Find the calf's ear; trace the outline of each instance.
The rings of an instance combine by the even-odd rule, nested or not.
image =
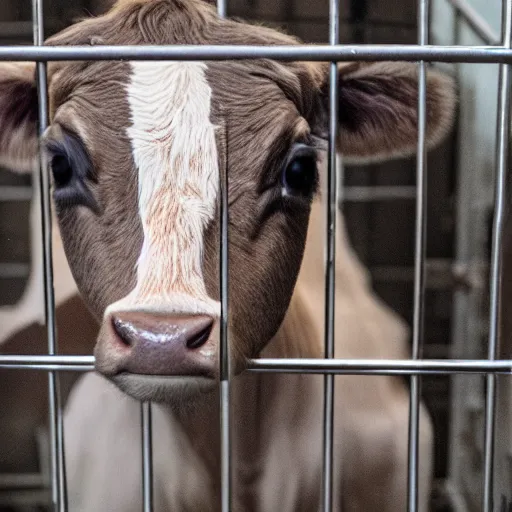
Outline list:
[[[339,127],[338,150],[347,162],[360,163],[411,155],[416,152],[418,132],[418,65],[411,63],[380,62],[378,63],[343,63],[338,66],[338,119]],[[445,74],[429,69],[427,73],[427,120],[426,139],[427,147],[435,146],[446,136],[452,126],[456,101],[454,81]],[[313,126],[313,131],[325,137],[327,132],[329,105],[329,85],[327,71],[322,88],[320,114]]]
[[[36,162],[38,151],[38,139],[37,135],[38,117],[38,104],[37,89],[35,79],[35,65],[31,63],[0,63],[0,165],[14,171],[23,172],[28,172],[32,171]]]

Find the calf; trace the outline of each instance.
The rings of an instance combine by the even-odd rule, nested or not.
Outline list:
[[[49,64],[51,124],[43,139],[52,169],[55,207],[67,260],[83,298],[101,325],[95,348],[97,372],[84,377],[73,393],[67,412],[67,453],[72,510],[129,512],[140,508],[137,400],[154,400],[156,510],[219,510],[219,457],[217,412],[219,288],[218,284],[219,170],[229,149],[230,342],[233,364],[235,510],[312,511],[320,504],[322,377],[306,375],[259,375],[242,373],[250,357],[320,357],[322,350],[322,180],[316,166],[327,130],[329,65],[322,63],[284,63],[262,59],[236,62],[70,62]],[[389,377],[336,377],[335,493],[336,509],[396,511],[405,508],[408,392],[400,380]],[[392,63],[348,63],[339,65],[339,149],[346,159],[375,159],[410,154],[416,146],[417,71],[415,65]],[[50,45],[136,44],[298,44],[295,39],[266,28],[218,18],[213,7],[197,0],[121,0],[105,16],[83,21],[49,40]],[[336,355],[340,357],[407,357],[404,327],[371,293],[367,279],[345,242],[338,241],[337,281]],[[0,156],[18,168],[30,167],[36,155],[34,74],[28,65],[4,65],[0,72]],[[439,142],[450,127],[454,103],[452,82],[432,71],[427,78],[428,144]],[[427,414],[422,409],[421,476],[421,508],[426,510],[431,464],[431,431]]]

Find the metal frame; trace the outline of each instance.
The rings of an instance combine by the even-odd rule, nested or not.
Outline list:
[[[46,129],[48,122],[48,107],[46,65],[50,60],[200,60],[257,59],[330,61],[330,126],[328,160],[328,202],[327,209],[325,359],[263,359],[250,361],[249,371],[318,373],[325,375],[323,459],[323,510],[327,512],[333,509],[332,494],[334,386],[334,374],[407,375],[411,384],[409,421],[408,478],[408,512],[416,512],[418,508],[418,440],[420,393],[420,376],[431,374],[485,374],[487,379],[484,494],[483,511],[493,511],[493,476],[496,374],[512,374],[512,360],[497,360],[499,299],[501,232],[504,210],[509,128],[512,13],[512,0],[504,0],[504,30],[500,46],[428,46],[428,0],[419,0],[419,45],[339,45],[339,0],[330,0],[329,45],[273,46],[151,46],[44,47],[43,0],[33,0],[34,46],[0,47],[0,61],[36,61],[39,96],[40,133]],[[349,60],[419,61],[417,187],[412,198],[416,197],[416,239],[414,293],[413,343],[411,360],[346,360],[334,358],[334,305],[336,213],[338,206],[336,160],[337,110],[337,62]],[[495,227],[493,235],[490,334],[487,360],[421,360],[423,327],[425,279],[426,173],[425,126],[426,120],[426,62],[444,62],[501,63],[499,95],[498,150]],[[0,356],[0,368],[47,371],[49,376],[52,502],[55,510],[67,512],[63,424],[58,382],[58,370],[89,371],[95,366],[92,356],[57,356],[53,283],[49,182],[46,166],[42,155],[40,172],[44,265],[46,316],[48,332],[48,356]],[[227,146],[220,186],[222,200],[221,223],[221,371],[220,394],[222,468],[221,472],[222,512],[232,509],[230,414],[230,374],[228,332],[228,201]],[[143,511],[153,511],[151,405],[144,402],[141,407]],[[487,43],[495,42],[494,36],[463,0],[448,0]],[[219,15],[226,16],[226,0],[218,0]]]

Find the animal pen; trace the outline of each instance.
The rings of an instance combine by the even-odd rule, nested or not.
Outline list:
[[[33,0],[32,6],[0,9],[0,61],[37,61],[40,132],[45,131],[48,121],[46,62],[54,60],[220,60],[264,58],[331,62],[328,174],[329,205],[326,213],[325,286],[325,359],[259,359],[251,362],[249,372],[298,372],[323,374],[325,382],[323,426],[323,511],[332,510],[333,426],[334,375],[343,374],[401,375],[410,382],[408,473],[408,511],[417,511],[419,405],[421,392],[433,415],[436,433],[436,496],[432,510],[503,512],[512,510],[512,389],[509,375],[512,370],[507,276],[509,244],[509,142],[512,47],[512,0],[487,4],[484,0],[420,0],[393,7],[382,1],[330,0],[329,6],[300,0],[264,1],[218,0],[220,15],[241,15],[286,27],[309,43],[298,47],[273,46],[43,47],[43,40],[55,27],[45,27],[47,9],[41,0]],[[417,159],[355,168],[345,166],[334,150],[337,125],[336,63],[349,60],[418,62],[419,78]],[[38,175],[41,200],[48,355],[0,355],[0,371],[26,370],[48,372],[50,464],[47,472],[43,448],[40,474],[0,474],[0,510],[31,510],[40,505],[60,512],[67,511],[62,405],[59,393],[60,372],[81,372],[93,370],[94,357],[58,355],[53,284],[49,179],[43,161]],[[334,358],[334,269],[337,208],[343,208],[353,246],[370,271],[376,291],[395,309],[411,321],[412,328],[412,356],[410,360],[347,360]],[[26,207],[32,195],[29,181],[1,172],[0,181],[0,295],[2,305],[16,304],[27,278],[26,227],[13,226],[11,218]],[[227,320],[228,308],[228,219],[226,173],[221,173],[221,325],[222,511],[231,510],[229,358]],[[425,146],[426,104],[425,68],[432,63],[446,68],[457,77],[460,100],[456,135],[428,156]],[[151,405],[141,404],[141,430],[143,510],[149,512],[153,508]],[[47,18],[56,24],[94,6],[94,2],[72,2]],[[14,255],[2,249],[5,236],[21,240]],[[32,30],[33,45],[26,45]],[[50,487],[49,497],[40,493]]]

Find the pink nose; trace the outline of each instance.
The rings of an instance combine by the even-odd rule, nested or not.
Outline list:
[[[126,372],[150,375],[184,375],[213,377],[215,366],[215,354],[205,346],[210,339],[214,323],[210,316],[162,316],[137,312],[120,312],[114,314],[103,328],[97,348],[98,369],[110,375]]]

